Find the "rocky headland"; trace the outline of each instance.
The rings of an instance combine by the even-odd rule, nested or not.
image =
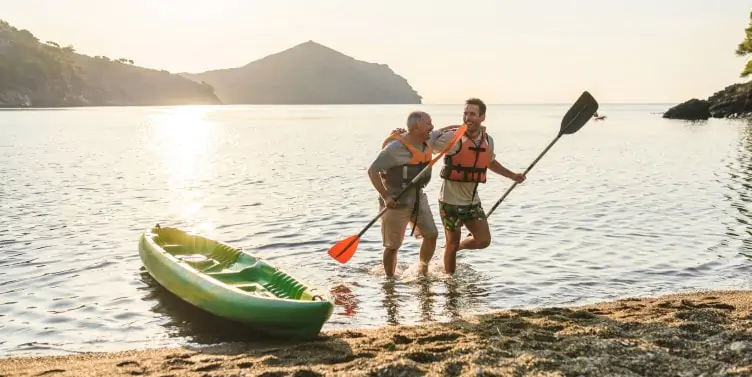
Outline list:
[[[663,118],[688,120],[693,121],[714,118],[752,118],[752,81],[732,84],[717,92],[706,99],[694,98],[679,104],[669,109],[663,114]],[[737,46],[735,53],[738,58],[752,54],[752,12],[749,13],[750,22],[744,31],[746,36]],[[752,75],[752,60],[748,60],[740,75],[743,78]]]
[[[705,120],[711,118],[748,118],[752,117],[752,82],[732,84],[722,90],[715,93],[706,99],[700,99],[694,98],[672,107],[663,114],[664,118],[672,119],[693,120]]]

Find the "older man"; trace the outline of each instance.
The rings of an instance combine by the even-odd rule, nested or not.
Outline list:
[[[430,115],[419,110],[409,114],[407,121],[407,133],[394,132],[384,142],[381,150],[368,170],[368,175],[379,196],[379,203],[382,210],[386,206],[387,210],[381,218],[382,239],[384,248],[383,263],[386,276],[393,277],[396,268],[397,252],[403,242],[407,225],[412,223],[414,232],[417,228],[416,238],[422,238],[419,257],[420,273],[425,274],[435,250],[438,232],[426,195],[422,190],[431,179],[430,168],[416,184],[405,192],[400,198],[396,198],[397,194],[410,185],[411,181],[428,165],[432,158],[432,150],[427,143],[433,127]]]

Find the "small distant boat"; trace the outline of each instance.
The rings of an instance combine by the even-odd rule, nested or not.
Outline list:
[[[162,227],[158,224],[142,233],[139,243],[139,255],[149,274],[162,286],[185,301],[212,314],[238,322],[260,333],[273,336],[303,339],[315,337],[332,314],[333,302],[312,288],[283,271],[236,247],[173,227]]]

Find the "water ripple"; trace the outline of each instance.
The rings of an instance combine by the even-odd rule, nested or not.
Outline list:
[[[379,211],[365,169],[378,151],[380,140],[407,115],[404,107],[227,107],[213,108],[110,108],[36,112],[0,112],[0,140],[7,140],[0,152],[0,254],[0,354],[48,354],[254,339],[253,335],[189,306],[160,287],[145,273],[136,250],[139,233],[157,223],[185,227],[242,247],[335,295],[337,307],[326,329],[365,327],[449,320],[458,316],[507,308],[586,303],[631,295],[649,295],[682,290],[749,287],[752,247],[752,124],[712,119],[700,128],[658,118],[641,108],[610,107],[608,122],[593,123],[559,142],[489,219],[493,244],[486,250],[461,252],[454,278],[442,274],[443,233],[427,278],[415,276],[419,242],[408,236],[399,255],[399,278],[393,281],[383,278],[379,222],[363,235],[355,257],[346,266],[334,262],[325,252],[333,243],[359,232]],[[499,159],[513,170],[523,170],[549,142],[566,107],[494,106],[488,124],[496,136]],[[487,210],[511,183],[495,175],[478,190]],[[460,106],[425,106],[438,125],[456,123]],[[427,189],[438,225],[438,180]]]

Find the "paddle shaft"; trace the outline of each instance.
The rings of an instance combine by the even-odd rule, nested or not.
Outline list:
[[[433,164],[429,164],[414,177],[408,186],[401,190],[394,198],[395,202],[415,184],[427,171],[431,169]],[[384,208],[379,212],[377,216],[370,221],[358,235],[358,237],[362,236],[388,209],[385,205]]]
[[[360,231],[354,239],[350,241],[340,254],[349,249],[352,244],[364,234],[388,209],[385,205],[384,208]],[[433,161],[416,175],[412,180],[408,186],[401,190],[395,198],[395,202],[414,185],[427,171],[431,169],[434,162],[441,156],[437,156]]]
[[[523,175],[527,175],[529,171],[530,171],[555,143],[560,139],[563,134],[559,133],[553,140],[542,152],[528,167],[524,172]],[[513,184],[503,195],[492,207],[485,217],[489,217],[500,204],[510,193],[517,185],[519,183],[515,182]]]
[[[586,108],[583,108],[574,115],[571,120],[562,126],[558,134],[552,141],[541,153],[530,165],[524,172],[523,175],[527,175],[528,173],[554,144],[559,140],[578,118]],[[513,184],[503,195],[492,207],[490,211],[486,215],[488,218],[500,204],[518,184],[515,181]]]
[[[419,179],[429,171],[432,167],[456,142],[454,139],[449,142],[439,154],[434,157],[430,163],[413,178],[408,186],[401,190],[395,198],[395,202],[414,185]],[[370,228],[389,208],[386,206],[371,220],[343,250],[346,250]],[[456,132],[460,132],[460,137],[465,133],[464,129]]]
[[[467,126],[463,124],[455,133],[453,137],[441,151],[429,162],[427,166],[420,171],[411,181],[409,185],[403,189],[396,195],[395,200],[396,201],[403,195],[419,180],[429,171],[432,167],[451,147],[455,145],[466,132]],[[348,238],[351,239],[344,248],[341,249],[337,255],[332,255],[332,249],[330,249],[330,254],[336,259],[338,258],[348,251],[353,244],[356,244],[362,235],[389,209],[385,204],[383,209],[356,235]],[[333,248],[338,246],[338,244],[333,247]]]

